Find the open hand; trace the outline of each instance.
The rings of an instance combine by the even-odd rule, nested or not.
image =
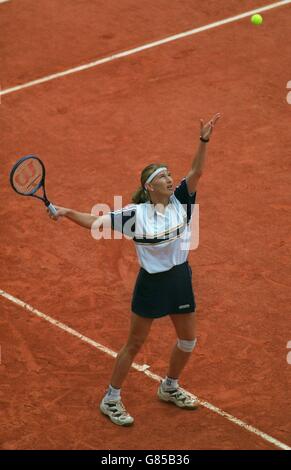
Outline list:
[[[200,119],[200,137],[201,137],[206,140],[208,140],[209,139],[214,128],[221,115],[220,113],[216,113],[212,118],[210,121],[205,124],[204,123],[202,119]]]

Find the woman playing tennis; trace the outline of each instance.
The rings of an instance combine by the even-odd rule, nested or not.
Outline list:
[[[207,124],[200,120],[200,138],[199,145],[190,170],[177,187],[173,190],[173,180],[167,164],[149,164],[141,173],[141,186],[133,195],[131,204],[121,209],[99,217],[57,206],[57,215],[48,214],[54,221],[63,216],[84,227],[91,229],[94,225],[108,227],[121,232],[133,238],[141,267],[135,284],[131,307],[132,312],[130,329],[127,341],[117,355],[110,382],[106,393],[100,404],[100,411],[117,425],[128,426],[134,422],[134,418],[127,412],[121,400],[121,387],[137,354],[147,338],[154,319],[169,315],[177,334],[177,341],[173,348],[166,376],[160,384],[157,393],[160,400],[172,403],[181,408],[192,410],[197,408],[197,402],[179,387],[178,378],[186,365],[196,344],[195,323],[195,299],[192,287],[192,272],[187,260],[189,251],[185,246],[185,240],[189,239],[190,221],[196,198],[197,184],[203,172],[207,143],[217,122],[221,115],[217,112]]]

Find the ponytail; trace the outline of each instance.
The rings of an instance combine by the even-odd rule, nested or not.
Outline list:
[[[141,186],[133,193],[132,198],[132,202],[136,204],[144,203],[150,200],[148,194],[148,192]]]

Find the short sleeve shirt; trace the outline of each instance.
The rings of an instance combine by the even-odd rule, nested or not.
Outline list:
[[[159,207],[149,202],[138,204],[130,204],[119,210],[110,212],[112,229],[120,232],[133,239],[140,265],[149,273],[154,273],[166,271],[176,265],[181,264],[187,260],[189,249],[189,244],[191,235],[190,222],[196,198],[196,192],[192,193],[188,193],[186,178],[183,178],[170,197],[169,202],[162,214],[158,208]]]

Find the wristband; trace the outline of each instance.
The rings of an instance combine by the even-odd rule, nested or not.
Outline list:
[[[205,143],[209,142],[209,139],[204,139],[204,138],[200,136],[200,140]]]

